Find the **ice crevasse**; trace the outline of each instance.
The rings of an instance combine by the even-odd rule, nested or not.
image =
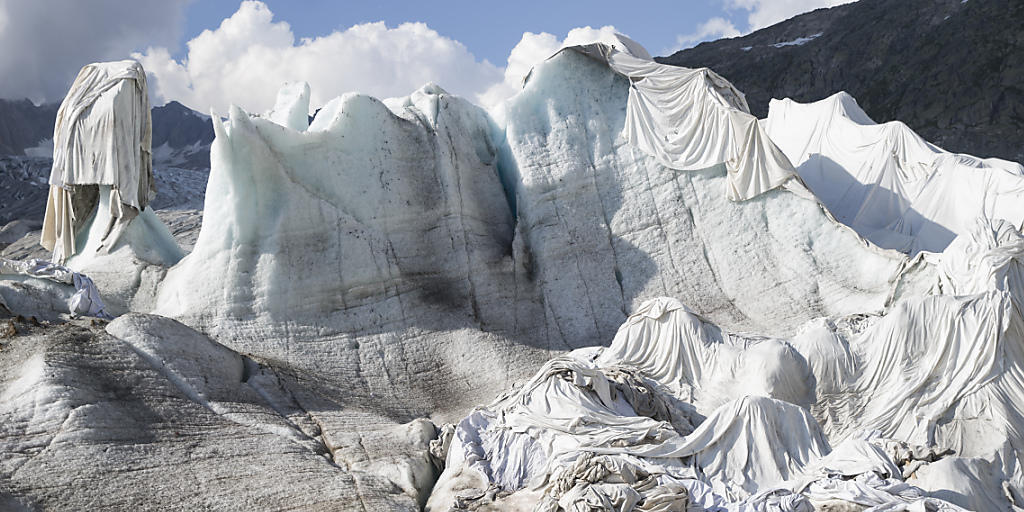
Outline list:
[[[427,508],[585,510],[590,507],[624,510],[807,510],[832,502],[873,509],[994,509],[1020,503],[1021,396],[1020,222],[1009,199],[984,200],[946,219],[922,186],[911,192],[906,164],[820,142],[843,115],[869,126],[841,97],[834,115],[806,130],[811,114],[760,122],[748,113],[742,94],[708,69],[690,70],[656,64],[632,42],[619,40],[565,49],[534,69],[521,92],[504,105],[500,125],[485,111],[430,84],[404,98],[383,100],[350,93],[329,102],[308,122],[309,90],[303,83],[286,86],[272,112],[254,116],[234,107],[223,122],[216,116],[203,226],[194,249],[140,296],[124,302],[179,320],[241,354],[290,368],[336,392],[346,407],[404,421],[423,415],[453,422],[444,469]],[[1013,198],[1021,174],[1012,165],[945,154],[901,130],[889,130],[873,145],[929,149],[934,176],[977,170],[990,176],[979,196]],[[863,184],[880,175],[888,185],[860,194],[837,192],[841,171]],[[897,192],[887,211],[876,207],[881,188]],[[775,135],[788,123],[801,129]]]

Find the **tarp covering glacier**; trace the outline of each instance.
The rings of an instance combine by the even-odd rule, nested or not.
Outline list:
[[[724,163],[728,172],[728,197],[733,200],[746,200],[777,187],[795,176],[795,171],[787,158],[772,142],[754,116],[750,114],[744,95],[723,78],[707,68],[691,69],[656,63],[639,44],[623,36],[618,36],[616,43],[597,43],[570,47],[561,51],[575,51],[604,62],[614,71],[628,78],[630,84],[624,133],[626,140],[668,168],[679,170],[700,170]]]
[[[825,502],[844,502],[878,510],[962,510],[918,486],[932,487],[928,466],[940,460],[987,460],[990,483],[975,486],[956,500],[969,509],[1008,508],[1020,483],[1024,437],[1012,426],[1021,424],[1020,403],[1024,403],[1024,314],[1024,237],[1006,222],[980,222],[932,262],[937,280],[933,293],[900,301],[884,315],[810,322],[800,334],[789,340],[730,333],[710,323],[673,298],[649,300],[622,325],[610,347],[581,349],[548,362],[529,382],[466,417],[455,428],[445,469],[428,509],[444,511],[451,502],[468,506],[480,500],[518,511],[516,493],[530,495],[538,510],[583,510],[611,502],[613,510],[682,510],[688,502],[708,510],[806,510]],[[661,504],[667,494],[683,503],[673,508],[647,508],[647,500]],[[472,489],[494,487],[488,497]],[[948,465],[935,471],[948,480]]]
[[[109,205],[111,225],[105,227],[104,240],[109,236],[114,243],[126,224],[146,207],[153,193],[151,146],[152,129],[145,72],[140,64],[132,59],[123,61],[95,63],[83,67],[58,110],[54,133],[54,160],[49,182],[50,190],[41,240],[42,246],[54,252],[53,261],[62,263],[78,251],[76,235],[89,218],[98,199],[96,192],[82,187],[89,185],[110,186]]]
[[[445,471],[435,488],[427,509],[578,510],[810,510],[825,507],[880,510],[1004,510],[1021,501],[1023,438],[1014,426],[1022,424],[1024,315],[1019,304],[1024,294],[1024,244],[1012,199],[1021,197],[1021,172],[1012,163],[945,154],[896,124],[880,137],[863,145],[871,151],[847,159],[870,169],[872,155],[887,154],[889,179],[906,178],[898,152],[906,151],[939,172],[957,166],[999,174],[971,184],[972,202],[950,213],[938,208],[969,174],[934,180],[943,184],[913,197],[920,204],[932,205],[917,222],[888,220],[884,227],[903,235],[904,244],[883,244],[904,252],[935,251],[907,261],[893,278],[892,293],[884,308],[817,318],[795,326],[785,338],[725,330],[675,299],[659,298],[642,303],[620,328],[609,348],[582,348],[548,361],[533,378],[466,416],[453,428]],[[662,143],[672,122],[650,122],[659,115],[671,117],[672,104],[644,98],[644,61],[603,43],[573,48],[631,79],[623,138],[670,169],[686,169],[649,141]],[[684,91],[694,75],[681,69],[653,95]],[[956,231],[944,239],[921,227],[924,223],[953,219]],[[879,235],[850,220],[845,211],[823,200],[825,206],[869,240]],[[793,176],[782,173],[780,181],[742,198],[730,183],[729,199],[756,199]],[[507,108],[513,121],[529,112],[515,103],[527,101],[528,89]],[[810,123],[792,119],[795,141]],[[658,105],[658,115],[638,114],[645,103]],[[884,216],[878,206],[860,203],[855,208]],[[692,129],[681,141],[700,141],[700,131]],[[693,122],[703,128],[715,122],[711,115]],[[515,148],[518,127],[509,126],[509,141]],[[779,122],[771,128],[785,133],[790,124]],[[616,55],[633,66],[616,68]],[[775,145],[759,130],[769,149]],[[827,176],[816,183],[829,188]],[[527,220],[536,205],[526,206]],[[693,103],[693,91],[682,99]]]
[[[810,104],[801,104],[789,99],[772,100],[764,127],[771,138],[796,166],[804,181],[837,218],[879,246],[914,254],[920,251],[940,252],[957,235],[969,232],[977,217],[1008,220],[1018,229],[1024,226],[1024,167],[1016,163],[993,158],[984,159],[964,154],[951,154],[926,141],[899,120],[876,125],[849,94],[841,92]]]
[[[810,510],[814,507],[883,510],[1005,509],[1020,503],[1024,356],[1020,306],[1022,241],[1016,224],[965,216],[953,244],[915,257],[873,245],[824,211],[731,85],[710,71],[653,65],[639,45],[611,43],[570,48],[536,67],[521,93],[507,103],[501,126],[486,112],[430,83],[406,97],[383,100],[350,93],[328,102],[309,123],[309,86],[288,83],[271,112],[255,116],[233,107],[225,120],[212,115],[216,134],[203,228],[192,254],[170,269],[113,270],[121,280],[149,285],[150,302],[133,300],[122,306],[170,315],[216,339],[234,363],[211,381],[209,365],[159,363],[164,355],[205,357],[211,344],[181,324],[170,337],[151,337],[173,321],[130,315],[109,331],[154,362],[191,399],[224,416],[200,391],[218,377],[236,387],[266,363],[318,389],[289,399],[313,404],[265,429],[271,435],[296,436],[295,417],[337,463],[330,471],[371,465],[383,484],[425,500],[433,478],[421,453],[403,460],[387,437],[364,437],[366,424],[393,426],[429,415],[435,422],[456,420],[430,450],[448,462],[427,507],[514,510]],[[104,225],[93,225],[88,243],[102,242]],[[165,343],[195,336],[182,351]],[[434,431],[417,429],[417,447]],[[503,391],[490,405],[466,412]],[[140,245],[159,246],[140,234]]]

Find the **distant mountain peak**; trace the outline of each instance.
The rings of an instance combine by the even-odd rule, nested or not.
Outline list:
[[[153,135],[152,142],[153,148],[165,147],[163,153],[174,154],[173,160],[168,162],[180,167],[192,169],[209,169],[209,146],[215,137],[209,116],[199,113],[174,100],[164,105],[152,108]],[[0,156],[23,156],[53,136],[53,129],[59,104],[51,103],[37,106],[27,99],[0,99]]]

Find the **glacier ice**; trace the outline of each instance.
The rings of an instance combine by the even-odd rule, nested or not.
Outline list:
[[[765,122],[750,116],[741,92],[713,72],[661,66],[628,39],[564,49],[532,70],[521,91],[492,114],[430,83],[408,96],[381,100],[350,92],[328,102],[309,121],[309,85],[288,82],[270,112],[217,114],[202,228],[187,257],[148,207],[141,210],[109,253],[95,252],[111,219],[112,187],[97,188],[98,209],[67,265],[93,276],[115,313],[127,313],[105,328],[73,323],[31,332],[20,348],[0,355],[0,472],[46,506],[55,502],[31,489],[60,459],[121,484],[148,482],[134,470],[147,448],[134,435],[165,451],[161,468],[184,468],[198,458],[201,492],[182,500],[182,508],[247,508],[262,500],[283,508],[296,487],[309,491],[289,505],[313,507],[358,502],[366,509],[637,510],[811,510],[817,508],[949,510],[1007,508],[1020,502],[1024,374],[1020,219],[1014,202],[1022,172],[1009,163],[944,153],[897,124],[875,125],[843,94],[812,106],[778,102]],[[141,503],[183,484],[178,470],[157,485],[128,485],[123,503]],[[102,484],[75,486],[59,471],[56,485],[80,504],[104,499]],[[37,303],[66,300],[67,291],[6,287]],[[969,201],[943,209],[962,188]],[[101,381],[95,368],[120,377]],[[181,439],[160,429],[185,429]],[[867,150],[844,146],[861,139]]]
[[[407,97],[380,101],[353,93],[330,101],[304,132],[234,109],[217,130],[203,226],[193,252],[171,269],[159,286],[155,312],[193,325],[236,350],[290,363],[350,389],[352,397],[390,396],[417,411],[434,412],[482,402],[558,350],[609,340],[628,312],[649,297],[672,295],[731,328],[781,333],[819,315],[882,310],[907,259],[904,255],[872,248],[849,229],[830,220],[813,198],[778,188],[743,202],[728,199],[728,174],[722,165],[694,172],[669,170],[621,138],[629,94],[628,80],[579,52],[566,52],[535,69],[523,92],[507,105],[507,127],[495,126],[483,111],[431,84]],[[403,375],[409,354],[422,359],[418,382],[398,393],[391,376]],[[470,369],[480,363],[504,369],[483,376]],[[512,358],[505,346],[525,347]],[[305,95],[281,93],[301,104]],[[274,112],[291,108],[279,102]]]
[[[691,171],[673,171],[628,143],[623,136],[630,86],[628,81],[599,62],[576,52],[563,52],[535,69],[522,92],[507,103],[505,138],[509,154],[503,173],[511,175],[517,210],[517,228],[534,261],[539,285],[544,289],[546,313],[557,326],[555,333],[570,347],[582,346],[579,340],[609,340],[621,322],[647,298],[673,296],[716,322],[732,329],[783,335],[814,317],[882,310],[908,260],[904,255],[872,246],[847,227],[832,221],[811,195],[777,187],[745,201],[728,200],[729,182],[724,164]]]

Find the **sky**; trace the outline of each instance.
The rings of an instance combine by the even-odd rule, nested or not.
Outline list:
[[[447,1],[251,0],[0,0],[0,98],[28,98],[36,103],[60,102],[81,66],[91,62],[135,58],[146,68],[152,102],[157,106],[173,99],[202,112],[226,113],[231,104],[255,113],[272,108],[278,88],[285,82],[307,81],[312,89],[312,109],[345,92],[358,92],[380,97],[405,96],[430,81],[482,105],[491,106],[514,94],[529,69],[563,45],[605,40],[616,31],[635,39],[653,55],[662,55],[709,40],[742,35],[812,9],[843,4],[850,0],[733,0],[533,1],[506,2],[458,0]]]

